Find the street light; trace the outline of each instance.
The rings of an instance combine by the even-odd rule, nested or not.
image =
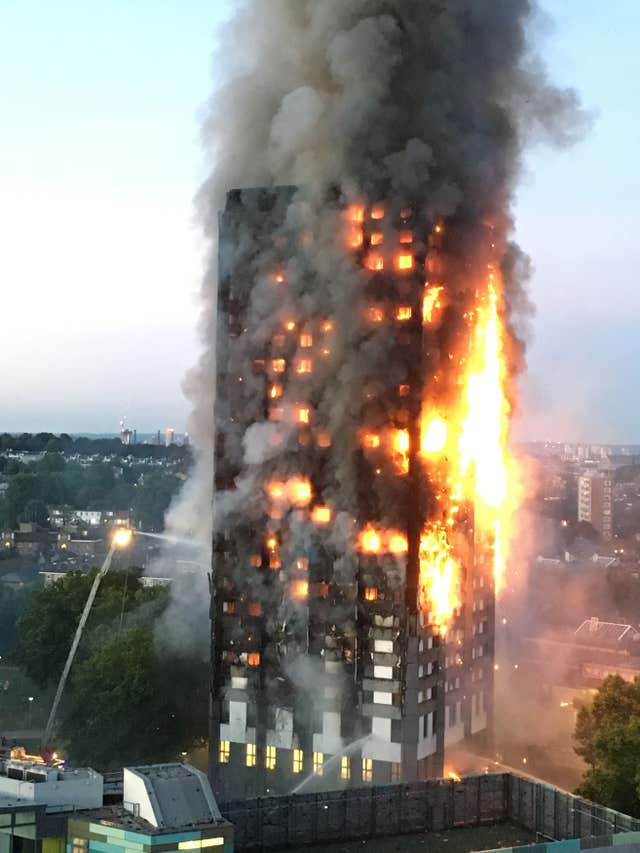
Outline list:
[[[103,563],[95,578],[84,606],[74,637],[55,695],[43,737],[44,745],[48,745],[54,726],[58,708],[75,655],[85,626],[102,579],[109,571],[115,551],[124,549],[132,543],[133,533],[129,528],[117,528],[112,534],[110,547]]]

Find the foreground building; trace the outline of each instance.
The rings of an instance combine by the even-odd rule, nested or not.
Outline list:
[[[117,784],[106,784],[102,775],[89,768],[66,768],[62,762],[27,754],[21,749],[1,749],[0,754],[0,853],[141,853],[169,853],[216,848],[222,853],[234,853],[234,828],[221,815],[205,774],[189,765],[165,764],[123,769]]]
[[[291,225],[287,213],[294,189],[232,191],[220,219],[216,409],[216,523],[212,572],[211,777],[216,795],[228,798],[294,790],[308,776],[314,788],[417,780],[442,775],[446,745],[490,731],[494,639],[493,565],[474,525],[473,507],[462,503],[456,522],[459,571],[444,603],[424,597],[424,565],[438,545],[444,522],[434,524],[435,545],[423,535],[424,517],[438,518],[438,460],[429,461],[420,424],[426,397],[445,392],[432,385],[436,353],[452,344],[428,325],[447,283],[425,290],[425,277],[438,273],[444,226],[433,222],[427,237],[410,209],[376,206],[334,213],[346,219],[346,236],[360,266],[362,291],[335,312],[341,294],[326,298],[301,258],[310,237]],[[431,464],[432,486],[422,473]]]

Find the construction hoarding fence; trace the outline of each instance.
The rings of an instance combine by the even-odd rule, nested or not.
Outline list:
[[[222,813],[235,827],[235,846],[238,853],[289,848],[377,837],[441,831],[506,822],[511,822],[538,834],[541,841],[555,841],[577,838],[586,838],[640,830],[640,821],[531,779],[507,773],[467,776],[460,780],[439,780],[374,787],[345,789],[340,791],[268,797],[228,802],[221,807]]]

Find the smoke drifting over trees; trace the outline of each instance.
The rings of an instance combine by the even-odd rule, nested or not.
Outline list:
[[[516,334],[518,314],[527,302],[524,290],[529,267],[522,252],[511,243],[512,201],[525,145],[532,139],[563,145],[577,139],[586,124],[575,93],[552,86],[528,34],[536,4],[523,0],[314,0],[241,0],[219,37],[214,63],[219,75],[202,132],[212,172],[199,194],[198,205],[211,250],[202,291],[202,359],[185,384],[195,409],[190,426],[197,453],[195,472],[166,520],[171,534],[194,537],[202,544],[201,564],[208,565],[211,534],[218,263],[217,218],[230,188],[299,186],[287,211],[283,233],[302,232],[314,235],[302,258],[288,258],[287,283],[309,314],[348,318],[359,302],[360,275],[341,243],[340,207],[355,199],[384,200],[398,208],[411,203],[417,221],[426,225],[446,216],[458,223],[451,231],[446,277],[460,304],[449,316],[452,336],[475,280],[470,272],[481,253],[482,229],[490,223],[503,256],[505,308],[513,333],[509,348],[514,371],[522,368],[522,345]],[[354,391],[388,364],[389,340],[384,330],[362,341],[345,321],[327,368],[312,378],[315,404],[335,436],[352,434]],[[246,280],[240,284],[249,300],[249,333],[267,339],[289,306],[269,295],[264,278],[274,269],[267,254],[248,263]],[[242,473],[242,496],[251,494],[251,469],[265,462],[266,440],[252,428],[245,434],[229,424],[229,453]],[[184,638],[184,624],[206,618],[207,589],[204,573],[191,599],[176,595],[162,631]],[[332,475],[344,485],[349,479],[350,448],[337,442]],[[247,231],[237,235],[236,255],[249,260],[255,235]],[[243,376],[248,408],[258,391],[255,381],[244,374],[239,350],[235,366]],[[340,355],[355,350],[361,355],[345,366]]]

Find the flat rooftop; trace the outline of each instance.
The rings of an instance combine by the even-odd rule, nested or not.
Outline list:
[[[415,853],[427,851],[431,853],[470,853],[474,851],[491,850],[530,844],[536,842],[536,834],[511,823],[454,829],[444,832],[435,832],[358,840],[303,848],[306,853]]]
[[[134,816],[131,812],[125,811],[121,804],[109,806],[104,806],[98,809],[80,810],[75,813],[74,817],[96,823],[100,823],[128,831],[151,835],[174,834],[178,831],[197,831],[218,824],[222,825],[228,823],[223,817],[218,821],[212,821],[180,827],[157,827],[140,817]]]

